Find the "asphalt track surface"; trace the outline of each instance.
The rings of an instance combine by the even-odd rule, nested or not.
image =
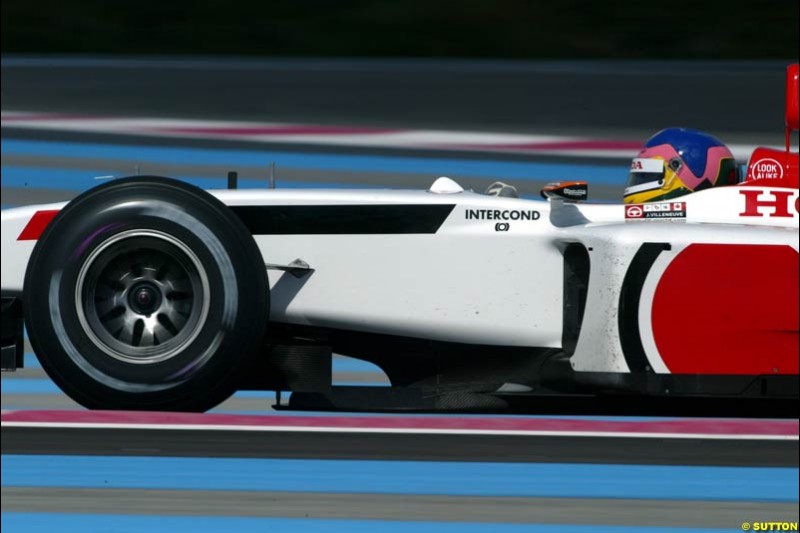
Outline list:
[[[442,128],[464,130],[598,134],[610,136],[624,134],[643,139],[666,126],[684,126],[706,130],[729,141],[754,135],[769,135],[780,143],[783,121],[785,62],[718,62],[684,61],[663,62],[567,61],[537,62],[402,60],[290,60],[172,59],[143,58],[135,60],[3,56],[2,61],[2,109],[98,114],[286,121],[388,127]]]
[[[2,450],[4,454],[46,454],[124,456],[221,457],[303,459],[477,462],[514,463],[642,464],[712,466],[798,467],[798,441],[744,441],[720,439],[683,439],[659,438],[657,446],[646,438],[517,436],[489,435],[390,434],[322,432],[311,437],[305,432],[189,431],[185,430],[85,429],[38,427],[5,427],[2,432]]]
[[[702,128],[731,140],[781,142],[784,63],[536,63],[401,61],[162,61],[146,59],[131,63],[87,59],[59,61],[4,57],[2,61],[2,108],[9,109],[117,115],[267,120],[391,127],[413,127],[645,137],[668,124]],[[676,499],[539,497],[398,494],[246,490],[24,486],[8,483],[4,473],[2,492],[3,525],[28,524],[42,512],[53,513],[41,531],[60,523],[65,530],[92,530],[91,522],[70,522],[78,516],[116,515],[113,525],[179,530],[168,519],[199,517],[213,526],[210,516],[306,520],[280,523],[288,530],[310,529],[308,519],[335,520],[335,530],[358,530],[349,520],[368,520],[374,530],[405,521],[417,532],[428,522],[469,530],[465,524],[605,525],[607,531],[614,527],[715,528],[738,531],[740,522],[755,519],[797,521],[797,497],[788,501],[731,501]],[[254,460],[421,462],[436,466],[444,463],[542,465],[556,464],[734,468],[746,474],[760,468],[793,469],[795,479],[798,463],[798,441],[753,441],[449,435],[411,435],[206,432],[3,427],[2,454],[6,457],[36,456],[199,459],[246,458]],[[3,154],[3,202],[15,205],[70,199],[78,191],[56,187],[6,186],[6,166],[37,166],[57,170],[132,167],[135,161],[74,160]],[[77,410],[69,399],[50,390],[41,369],[29,368],[13,376],[3,375],[3,408]],[[145,147],[164,143],[154,139],[4,130],[2,138],[80,143],[128,143]],[[237,395],[220,407],[226,411],[267,412],[271,397]],[[224,173],[228,168],[202,168],[186,160],[153,168],[153,174]],[[343,367],[336,373],[340,381],[374,383],[386,379],[370,369]],[[169,145],[219,149],[220,142],[169,140]],[[593,415],[630,415],[637,411],[599,407],[585,411]],[[454,155],[357,149],[357,154]],[[698,416],[697,408],[685,405],[664,414]],[[736,406],[727,414],[756,415],[760,408]],[[319,175],[297,170],[286,179],[317,180]],[[372,178],[383,184],[403,177],[389,171]],[[201,522],[175,522],[190,530],[201,530]],[[225,143],[226,148],[254,149],[246,143]],[[342,153],[342,148],[313,147],[318,152]],[[505,155],[505,161],[528,161],[530,157]],[[564,408],[582,409],[569,404],[548,412],[565,415]],[[487,180],[476,178],[465,185],[477,188]],[[459,159],[480,159],[486,156],[460,153]],[[609,186],[602,192],[610,198],[618,192]],[[157,514],[159,522],[136,522]],[[333,184],[346,176],[328,174]],[[466,479],[461,484],[480,483],[481,479]]]
[[[376,530],[403,522],[416,531],[421,521],[442,524],[520,524],[590,526],[601,532],[613,527],[730,528],[759,517],[782,521],[795,521],[799,507],[789,491],[796,489],[797,441],[660,438],[573,438],[487,435],[389,434],[325,431],[316,433],[300,432],[196,430],[29,427],[4,427],[2,433],[3,470],[2,509],[12,517],[45,512],[84,516],[105,516],[122,524],[136,523],[132,516],[195,517],[258,517],[271,519],[367,520]],[[754,489],[757,495],[752,502],[742,498]],[[765,485],[783,488],[764,493]],[[563,494],[565,482],[571,495]]]
[[[161,490],[148,492],[122,489],[66,489],[14,488],[3,491],[2,510],[12,509],[19,512],[34,512],[40,509],[43,501],[48,501],[51,512],[92,513],[99,509],[130,514],[198,515],[202,509],[214,510],[216,515],[306,518],[310,515],[321,518],[407,520],[412,516],[417,520],[450,522],[455,515],[465,522],[514,523],[564,523],[592,525],[601,521],[625,526],[690,527],[697,525],[697,516],[704,516],[703,523],[709,527],[727,527],[766,513],[775,520],[790,520],[797,515],[797,505],[780,503],[750,505],[739,502],[683,502],[597,499],[589,510],[581,500],[565,498],[514,498],[388,495],[362,494],[357,495],[240,491],[193,491]]]
[[[600,139],[644,140],[659,129],[677,125],[705,129],[729,143],[782,145],[784,62],[534,62],[402,60],[312,60],[49,58],[6,56],[2,58],[2,109],[93,116],[125,116],[268,121],[384,128],[425,128],[553,135],[572,135]],[[255,165],[243,163],[235,154],[281,152],[277,158],[279,183],[301,182],[331,185],[427,188],[438,175],[454,176],[463,187],[480,191],[497,178],[517,187],[521,194],[535,197],[544,182],[567,179],[590,179],[590,198],[602,201],[619,201],[626,176],[626,161],[584,158],[578,161],[552,155],[423,150],[405,148],[253,143],[241,140],[163,139],[138,136],[21,129],[3,124],[4,139],[103,145],[121,144],[144,149],[167,145],[195,149],[232,150],[224,164],[199,164],[186,157],[140,164],[135,153],[110,160],[101,149],[78,158],[50,155],[46,147],[32,154],[3,153],[3,170],[34,168],[56,175],[63,171],[130,176],[136,168],[149,175],[223,177],[228,170],[238,170],[243,184],[265,182],[267,159]],[[394,156],[398,162],[360,171],[347,168],[310,169],[302,165],[282,165],[286,153],[379,157]],[[67,200],[77,193],[58,184],[32,190],[27,183],[9,183],[7,171],[2,182],[4,206]],[[446,171],[448,161],[472,162],[493,170],[477,172]],[[504,171],[503,162],[540,165],[525,176]],[[408,158],[430,162],[413,172],[403,169]]]

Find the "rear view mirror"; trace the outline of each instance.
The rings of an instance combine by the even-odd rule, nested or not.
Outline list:
[[[588,183],[585,181],[570,181],[566,182],[555,182],[545,185],[540,192],[541,196],[546,199],[561,199],[573,202],[580,202],[588,200]]]

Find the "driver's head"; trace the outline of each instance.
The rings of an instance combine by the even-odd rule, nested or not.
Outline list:
[[[624,194],[624,203],[640,203],[669,200],[689,193],[707,188],[734,184],[738,181],[737,166],[731,151],[721,142],[713,136],[696,130],[684,128],[669,128],[659,132],[650,138],[632,162],[628,182]]]

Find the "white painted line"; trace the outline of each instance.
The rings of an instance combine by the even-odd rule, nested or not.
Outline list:
[[[313,131],[317,127],[326,128],[331,126],[274,122],[215,121],[161,117],[122,117],[66,116],[60,114],[2,110],[0,114],[3,128],[16,128],[40,130],[83,132],[192,139],[234,140],[261,143],[301,144],[467,151],[481,151],[535,155],[556,155],[572,157],[631,158],[637,153],[637,148],[591,146],[592,141],[603,143],[606,139],[544,134],[524,134],[516,133],[438,130],[394,129],[370,131],[369,127],[361,131],[357,127],[351,132],[324,133]],[[728,144],[737,159],[746,160],[756,145]],[[551,145],[574,142],[590,144],[583,147],[560,147]],[[308,132],[285,133],[282,128],[309,128]],[[258,129],[275,129],[275,133]]]
[[[311,426],[262,426],[203,424],[133,424],[111,423],[36,422],[8,422],[2,421],[0,427],[5,428],[122,429],[161,430],[204,431],[288,432],[317,433],[351,433],[445,435],[510,436],[573,437],[686,439],[693,440],[751,440],[774,441],[799,441],[799,435],[720,434],[688,433],[647,433],[625,432],[580,431],[512,430],[425,428],[383,428],[361,427]]]

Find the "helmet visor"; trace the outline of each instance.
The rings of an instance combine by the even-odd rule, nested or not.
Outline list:
[[[632,191],[660,187],[663,183],[665,172],[664,160],[656,158],[634,158],[632,162],[627,185],[627,189],[633,189]],[[646,186],[651,184],[651,188]]]

